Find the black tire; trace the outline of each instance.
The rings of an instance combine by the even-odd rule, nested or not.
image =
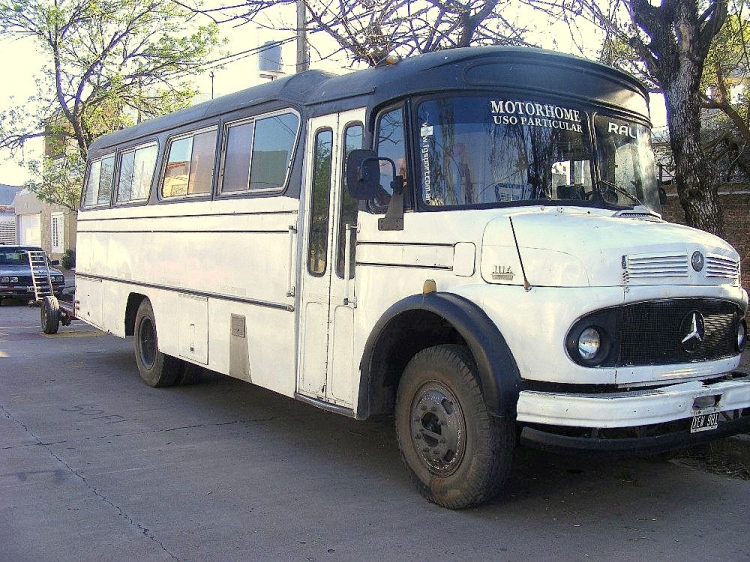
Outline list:
[[[203,372],[204,371],[203,367],[199,366],[183,360],[180,361],[179,373],[174,384],[183,385],[191,385],[199,383],[201,381]]]
[[[140,375],[144,382],[151,387],[165,387],[174,385],[179,374],[181,361],[160,351],[158,343],[158,336],[155,318],[149,299],[144,299],[140,304],[136,316],[134,331],[134,348],[136,361]]]
[[[481,390],[474,360],[466,347],[455,345],[442,345],[422,350],[408,363],[398,388],[396,406],[396,429],[401,455],[414,482],[422,495],[432,502],[451,509],[465,508],[489,501],[500,491],[510,472],[515,441],[515,434],[512,422],[490,415]]]
[[[60,313],[59,304],[56,298],[51,296],[46,296],[41,299],[40,308],[40,317],[42,329],[45,334],[55,334],[58,332],[60,319]]]

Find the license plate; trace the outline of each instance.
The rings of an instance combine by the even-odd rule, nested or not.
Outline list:
[[[718,425],[718,420],[719,412],[704,414],[700,414],[693,416],[691,426],[691,433],[706,431],[717,429]]]

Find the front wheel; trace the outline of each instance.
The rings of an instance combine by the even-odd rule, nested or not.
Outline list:
[[[396,404],[396,430],[401,454],[412,479],[422,495],[432,502],[451,509],[465,508],[488,501],[500,491],[510,471],[515,435],[511,422],[491,415],[485,402],[479,383],[475,362],[466,347],[455,345],[442,345],[420,351],[408,364],[399,385]]]
[[[146,384],[153,387],[164,387],[174,385],[180,373],[180,359],[164,354],[159,349],[155,316],[149,299],[144,299],[139,306],[136,316],[134,332],[134,348],[136,361],[141,377]]]

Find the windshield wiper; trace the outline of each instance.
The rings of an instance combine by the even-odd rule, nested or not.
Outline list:
[[[624,195],[632,201],[638,205],[645,206],[645,205],[638,197],[634,195],[624,188],[609,180],[599,179],[599,183],[603,184],[609,188],[607,191],[611,190]],[[600,194],[602,198],[605,202],[609,203],[613,203],[612,201],[608,201],[605,195],[601,192],[600,188]]]

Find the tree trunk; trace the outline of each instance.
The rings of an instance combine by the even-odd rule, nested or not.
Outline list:
[[[718,196],[718,188],[713,164],[706,155],[700,142],[700,114],[697,97],[692,95],[688,84],[689,72],[682,72],[678,70],[664,90],[668,115],[668,124],[675,165],[675,178],[680,204],[684,208],[686,224],[723,237],[723,215]]]
[[[647,36],[648,40],[636,35],[631,38],[631,44],[643,59],[650,73],[663,88],[671,143],[675,166],[675,179],[680,202],[685,212],[685,218],[688,225],[723,236],[723,216],[718,196],[718,182],[710,160],[701,146],[700,95],[700,81],[711,42],[725,21],[727,10],[727,0],[709,0],[704,4],[702,13],[698,14],[699,6],[695,0],[664,0],[658,5],[654,5],[648,0],[629,0],[631,21]]]

